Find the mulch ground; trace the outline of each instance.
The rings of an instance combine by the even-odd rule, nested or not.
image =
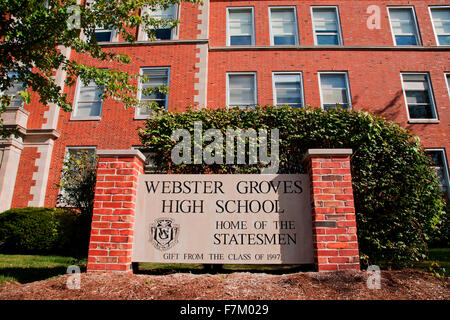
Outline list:
[[[111,300],[156,300],[160,299],[169,300],[245,300],[249,299],[280,300],[364,299],[383,299],[394,300],[401,299],[450,300],[450,284],[448,279],[443,280],[426,273],[402,270],[404,271],[381,271],[381,289],[369,289],[366,284],[368,276],[367,272],[352,271],[321,273],[314,272],[277,275],[258,273],[202,274],[179,273],[161,276],[137,274],[81,274],[81,289],[70,290],[66,287],[67,275],[26,284],[14,283],[8,283],[0,286],[0,299],[27,300]]]

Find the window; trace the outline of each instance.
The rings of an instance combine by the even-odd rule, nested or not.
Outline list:
[[[76,155],[76,154],[81,152],[85,152],[94,159],[94,157],[96,153],[96,147],[86,147],[82,146],[80,147],[67,147],[67,150],[66,155]]]
[[[92,81],[86,85],[79,78],[78,80],[76,96],[75,97],[74,109],[72,115],[72,119],[97,119],[101,116],[102,102],[100,97],[104,90],[100,88]]]
[[[286,105],[297,108],[304,106],[302,84],[301,73],[274,73],[273,76],[274,100],[274,104],[278,106]]]
[[[298,29],[295,8],[270,8],[271,38],[271,45],[298,45]]]
[[[313,28],[315,40],[315,45],[342,45],[342,39],[339,20],[338,9],[335,7],[313,7],[312,12]]]
[[[139,92],[139,100],[142,102],[156,102],[159,106],[163,108],[167,108],[168,103],[168,99],[166,94],[159,92],[155,92],[149,95],[142,94],[142,89],[153,88],[165,85],[165,86],[169,86],[169,78],[170,68],[144,68],[140,71],[142,75],[146,75],[148,78],[147,82],[143,83],[142,80],[140,84],[141,88]],[[136,118],[147,118],[150,114],[150,110],[145,108],[136,108]]]
[[[26,87],[24,86],[22,82],[17,79],[18,75],[14,72],[9,72],[8,74],[8,78],[13,79],[12,81],[12,85],[5,91],[0,94],[5,94],[9,96],[11,96],[11,102],[9,106],[9,107],[14,108],[19,108],[23,106],[23,102],[22,97],[17,93],[20,91],[26,91]]]
[[[402,76],[403,87],[408,113],[410,119],[438,119],[433,101],[431,86],[428,74],[420,73],[403,73]]]
[[[253,106],[257,104],[256,79],[256,73],[231,73],[227,75],[227,105],[231,107],[237,106],[244,108],[248,106]]]
[[[432,22],[434,29],[436,37],[437,44],[441,46],[446,46],[450,45],[450,7],[430,7],[431,16],[432,18]]]
[[[349,90],[349,85],[347,73],[336,73],[319,73],[319,77],[321,98],[322,107],[325,109],[332,108],[338,106],[346,109],[351,107],[351,98]]]
[[[95,38],[97,42],[111,42],[113,38],[114,30],[110,29],[108,29],[96,28],[95,33]]]
[[[97,42],[112,42],[113,40],[114,30],[109,28],[104,29],[104,26],[99,26],[95,29],[94,36]],[[96,1],[94,0],[87,0],[86,2],[86,6],[89,7],[94,8],[95,4],[96,6]]]
[[[433,166],[436,170],[441,190],[446,193],[450,196],[449,183],[449,175],[447,163],[445,155],[444,149],[429,149],[425,151],[430,155],[432,160]]]
[[[161,20],[161,24],[159,29],[154,29],[153,31],[155,36],[155,40],[171,40],[173,31],[171,27],[172,27],[171,23],[166,20],[174,20],[176,17],[176,9],[175,5],[171,5],[167,9],[161,8],[154,11],[148,11],[148,13],[151,18]],[[147,34],[144,38],[148,40]]]
[[[228,19],[227,17],[228,25],[228,35],[227,44],[231,46],[254,45],[254,31],[253,12],[253,8],[228,8]]]
[[[413,8],[402,7],[404,8],[388,8],[388,12],[391,26],[392,33],[394,38],[394,42],[396,46],[413,45],[420,45],[420,41],[418,29],[414,12]]]
[[[67,147],[66,150],[64,162],[65,162],[69,159],[69,155],[70,157],[75,156],[79,153],[84,152],[86,152],[88,156],[92,159],[92,163],[94,166],[96,159],[96,147],[86,146],[78,146],[76,147]],[[63,200],[67,195],[65,190],[62,186],[59,191],[58,201],[58,205],[68,205]],[[67,164],[66,162],[64,165],[64,169],[68,169]]]

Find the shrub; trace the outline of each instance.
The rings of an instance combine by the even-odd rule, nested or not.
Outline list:
[[[28,208],[10,209],[0,214],[0,251],[5,253],[26,254],[59,254],[76,256],[87,255],[90,226],[90,218],[88,221],[85,215],[72,211],[68,210],[53,208],[39,208],[32,207]]]
[[[422,148],[418,139],[405,129],[393,122],[388,121],[371,113],[333,108],[326,111],[319,108],[296,109],[285,107],[266,106],[248,110],[230,109],[203,110],[197,111],[190,110],[184,113],[160,112],[148,119],[145,127],[140,129],[139,133],[142,143],[152,150],[154,162],[159,172],[174,173],[258,173],[261,165],[243,165],[239,166],[222,164],[202,165],[175,165],[171,160],[171,150],[178,143],[170,138],[174,129],[186,129],[193,133],[194,121],[201,121],[203,131],[212,128],[218,128],[224,135],[227,128],[279,129],[280,147],[280,173],[302,173],[301,159],[309,148],[350,148],[354,151],[351,160],[359,242],[362,262],[371,264],[383,262],[395,265],[425,258],[427,251],[427,242],[442,217],[442,197],[434,170],[431,166],[431,161]]]

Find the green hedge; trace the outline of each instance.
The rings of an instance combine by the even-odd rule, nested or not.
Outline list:
[[[0,252],[4,253],[27,254],[58,254],[76,256],[83,256],[87,254],[89,240],[90,224],[90,219],[87,215],[83,215],[73,211],[69,210],[53,208],[40,208],[30,207],[26,208],[10,209],[0,214]]]
[[[285,107],[266,106],[248,110],[228,109],[189,111],[183,113],[161,112],[155,114],[139,132],[142,143],[150,148],[154,153],[154,161],[158,168],[157,172],[177,173],[258,173],[260,168],[256,165],[176,165],[171,162],[171,150],[178,143],[170,138],[174,129],[187,129],[193,134],[194,121],[201,121],[203,131],[212,128],[218,128],[224,135],[227,128],[256,129],[265,129],[278,128],[280,133],[280,173],[302,173],[301,159],[309,148],[350,148],[354,150],[351,159],[359,242],[362,261],[368,264],[385,262],[396,265],[425,258],[427,251],[427,243],[436,230],[444,212],[442,198],[435,172],[431,165],[431,161],[422,148],[418,139],[405,129],[394,123],[370,113],[335,108],[325,111],[319,108],[296,109]]]

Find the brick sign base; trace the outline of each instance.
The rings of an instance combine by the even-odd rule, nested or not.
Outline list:
[[[350,162],[351,149],[310,149],[304,159],[304,163],[310,175],[314,256],[317,271],[334,271],[348,269],[360,270],[357,237],[355,210],[354,206]],[[144,173],[144,156],[137,150],[98,150],[99,163],[95,193],[95,199],[88,258],[87,272],[123,272],[132,273],[132,259],[136,198],[138,176]]]

